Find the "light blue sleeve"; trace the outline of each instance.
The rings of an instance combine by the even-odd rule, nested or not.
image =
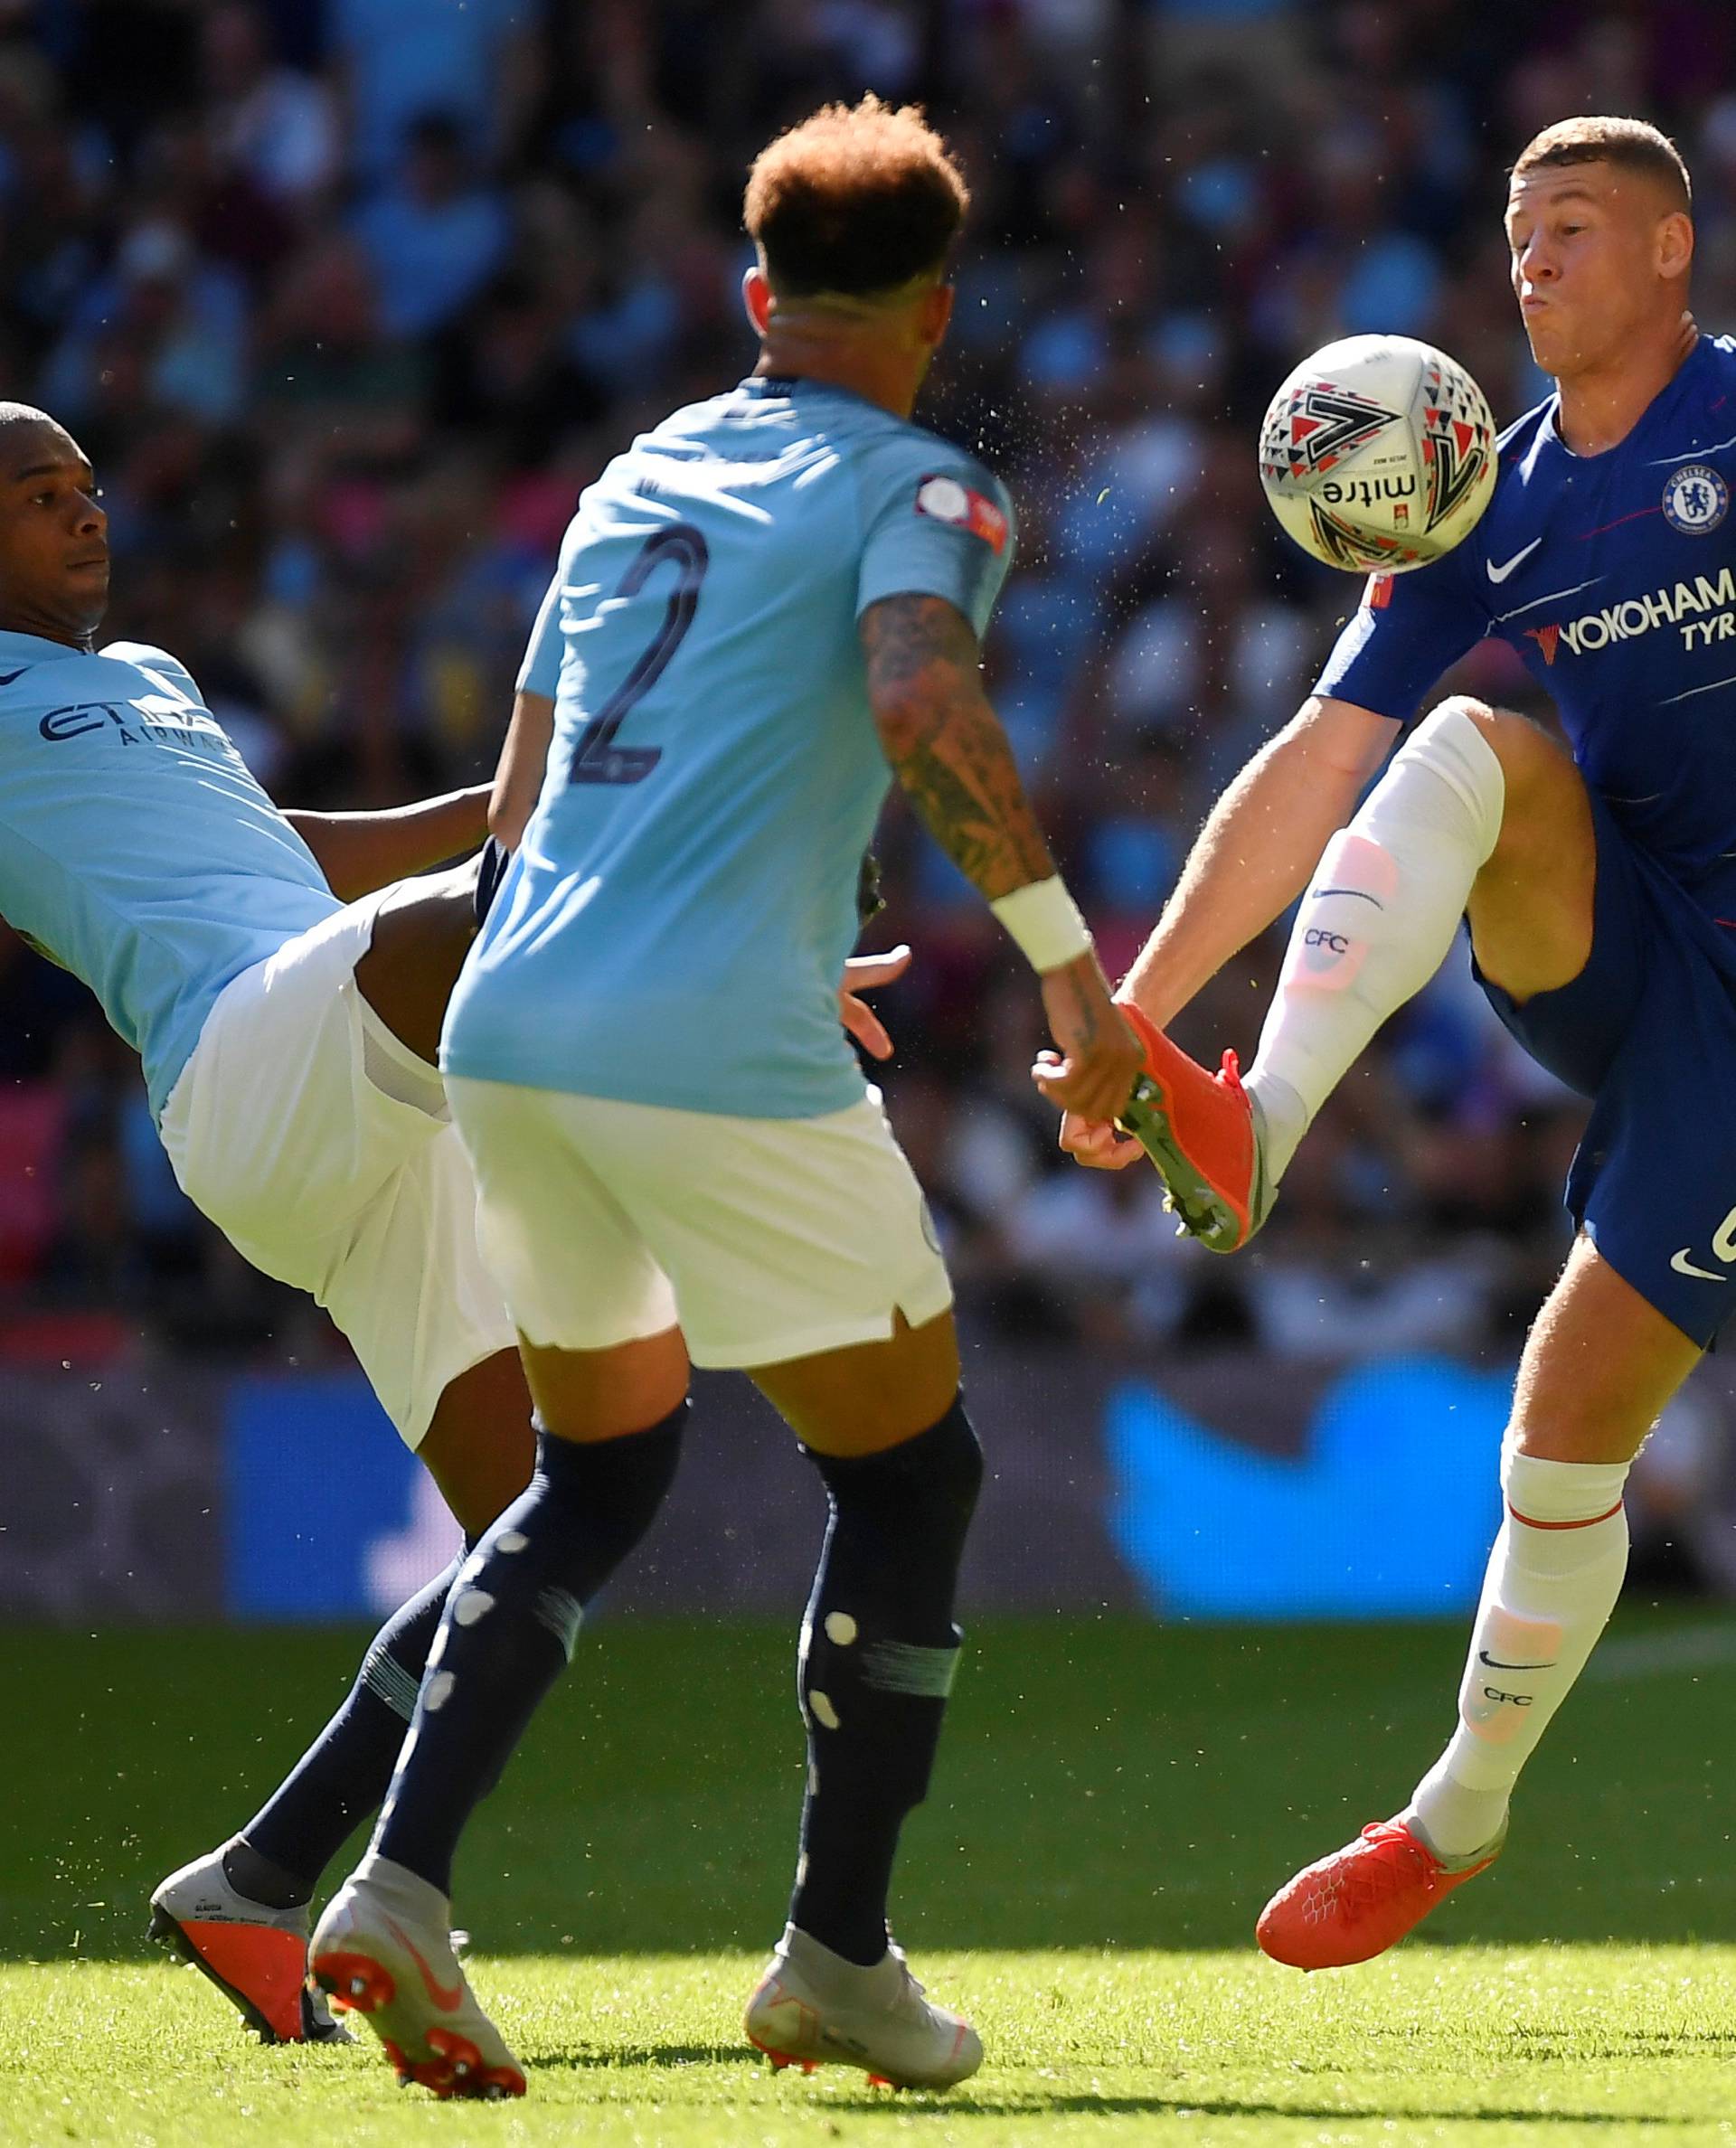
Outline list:
[[[864,489],[869,515],[858,580],[857,616],[871,604],[894,595],[930,595],[948,601],[970,621],[979,639],[984,635],[1013,559],[1015,533],[1012,500],[1001,482],[973,458],[939,440],[911,438],[876,456]]]
[[[564,650],[560,615],[561,593],[566,575],[565,544],[553,577],[538,610],[515,683],[517,690],[555,698]]]

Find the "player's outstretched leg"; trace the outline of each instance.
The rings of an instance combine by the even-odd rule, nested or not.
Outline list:
[[[1459,1695],[1459,1725],[1405,1811],[1296,1875],[1268,1904],[1256,1927],[1260,1946],[1275,1959],[1303,1969],[1343,1966],[1371,1958],[1395,1944],[1457,1888],[1491,1865],[1505,1841],[1509,1798],[1524,1765],[1585,1665],[1618,1597],[1628,1553],[1623,1492],[1633,1454],[1701,1352],[1635,1291],[1581,1238],[1526,1347],[1502,1466],[1505,1514],[1489,1561]],[[1618,1459],[1557,1460],[1560,1448]]]
[[[962,1639],[952,1616],[960,1558],[982,1477],[982,1453],[959,1398],[930,1428],[881,1451],[844,1457],[807,1451],[826,1483],[831,1518],[802,1634],[798,1676],[810,1764],[790,1921],[745,2011],[746,2033],[778,2065],[844,2063],[895,2087],[948,2088],[979,2068],[983,2047],[969,2023],[928,2000],[887,1930],[887,1899],[902,1820],[925,1797]]]
[[[1281,1176],[1308,1126],[1387,1018],[1431,978],[1448,952],[1480,870],[1491,857],[1501,832],[1505,789],[1502,761],[1464,702],[1449,700],[1424,719],[1347,827],[1329,843],[1300,906],[1256,1059],[1244,1084],[1231,1054],[1216,1076],[1194,1062],[1142,1020],[1134,1023],[1146,1047],[1147,1070],[1123,1123],[1148,1149],[1185,1227],[1213,1250],[1229,1252],[1246,1243],[1269,1213]]]
[[[380,2035],[397,2074],[448,2096],[523,2093],[524,2078],[472,1997],[447,1945],[452,1861],[460,1833],[476,1804],[492,1789],[540,1701],[570,1661],[585,1606],[647,1531],[674,1477],[687,1408],[684,1400],[647,1429],[585,1443],[540,1434],[537,1469],[528,1490],[502,1514],[460,1571],[432,1646],[413,1721],[368,1855],[321,1918],[310,1944],[311,1973],[323,1990],[362,2014]]]
[[[349,1834],[381,1803],[412,1714],[423,1668],[458,1563],[455,1562],[396,1611],[371,1644],[351,1692],[288,1778],[235,1838],[169,1875],[151,1896],[150,1937],[195,1966],[229,1998],[264,2041],[347,2040],[347,2031],[334,2021],[322,1995],[307,1985],[308,1909],[319,1876]]]

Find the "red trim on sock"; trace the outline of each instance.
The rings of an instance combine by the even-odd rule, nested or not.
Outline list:
[[[1611,1518],[1622,1509],[1625,1501],[1620,1498],[1604,1513],[1582,1520],[1573,1521],[1542,1521],[1522,1514],[1509,1501],[1507,1511],[1514,1519],[1531,1528],[1546,1531],[1575,1530],[1595,1525]]]

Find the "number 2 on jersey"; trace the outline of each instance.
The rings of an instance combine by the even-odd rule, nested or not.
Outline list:
[[[691,524],[678,523],[655,532],[636,555],[616,592],[618,600],[637,596],[657,569],[666,562],[675,566],[675,577],[658,630],[621,683],[580,733],[570,765],[569,780],[574,784],[625,785],[641,781],[659,761],[662,749],[653,746],[616,746],[615,736],[628,712],[657,682],[693,623],[701,587],[709,563],[708,547],[701,532]]]

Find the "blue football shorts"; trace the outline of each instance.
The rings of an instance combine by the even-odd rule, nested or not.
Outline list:
[[[1585,967],[1570,984],[1518,1004],[1478,971],[1478,982],[1505,1027],[1540,1064],[1593,1103],[1592,1114],[1568,1174],[1565,1206],[1618,1273],[1693,1342],[1709,1348],[1736,1299],[1736,932],[1708,917],[1658,864],[1624,834],[1603,801],[1592,793],[1597,861],[1593,945]]]

